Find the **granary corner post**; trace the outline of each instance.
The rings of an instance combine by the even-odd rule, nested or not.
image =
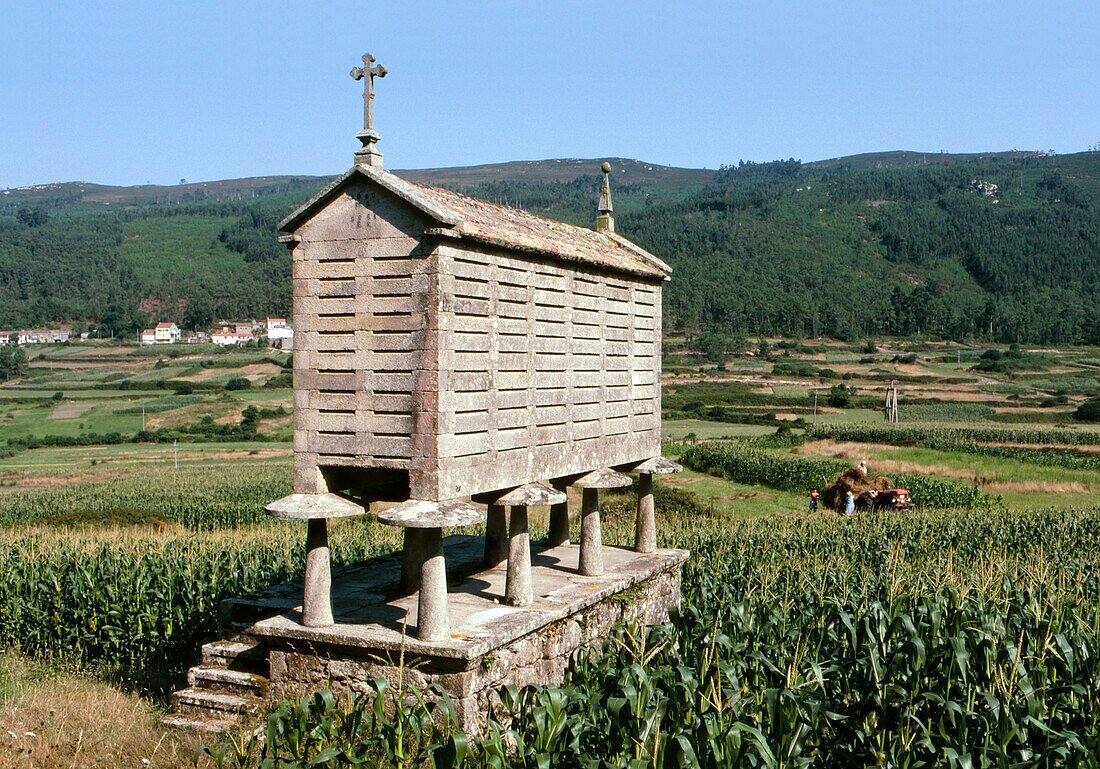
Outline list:
[[[331,563],[328,539],[328,519],[362,515],[366,512],[363,506],[344,497],[330,493],[295,493],[267,505],[265,509],[273,517],[284,520],[303,520],[307,521],[305,568],[303,590],[302,623],[308,627],[322,627],[334,624],[331,597]]]
[[[578,568],[582,576],[600,576],[604,570],[602,538],[602,529],[599,506],[599,489],[623,488],[632,485],[630,477],[608,468],[591,472],[577,479],[574,483],[582,489],[581,520],[581,537]]]
[[[654,493],[653,488],[653,475],[682,472],[682,466],[663,457],[659,456],[642,463],[633,469],[639,473],[638,488],[638,500],[634,551],[640,553],[654,553],[657,549]]]

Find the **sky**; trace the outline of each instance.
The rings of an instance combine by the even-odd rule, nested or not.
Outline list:
[[[551,158],[620,156],[668,165],[698,167],[793,157],[805,161],[892,149],[961,152],[1026,149],[1078,152],[1100,143],[1100,2],[1090,0],[1046,3],[918,0],[861,2],[578,0],[452,0],[445,2],[406,0],[262,0],[0,0],[0,188],[63,181],[129,185],[290,174],[331,175],[350,168],[362,119],[362,86],[347,74],[369,50],[390,73],[376,84],[375,119],[387,168],[423,168]]]

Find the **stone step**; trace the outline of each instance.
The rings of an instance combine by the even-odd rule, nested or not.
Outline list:
[[[211,692],[232,694],[244,697],[257,697],[261,699],[266,698],[269,682],[266,677],[253,673],[221,667],[198,665],[190,669],[187,676],[188,685],[193,688]]]
[[[165,726],[172,728],[192,730],[215,734],[220,734],[239,726],[239,717],[216,718],[190,717],[172,714],[163,717],[160,722]]]
[[[185,717],[196,716],[211,719],[226,719],[234,716],[251,715],[258,713],[262,709],[263,701],[256,697],[244,697],[232,694],[212,692],[194,688],[189,688],[172,693],[173,715]]]
[[[238,640],[220,640],[205,644],[202,648],[202,660],[200,665],[204,667],[230,669],[265,676],[269,673],[267,649],[257,641],[245,637]]]

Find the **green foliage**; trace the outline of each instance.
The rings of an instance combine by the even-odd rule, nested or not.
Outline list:
[[[21,207],[16,214],[16,218],[19,223],[29,228],[40,226],[46,224],[49,220],[49,214],[41,205],[32,207]]]
[[[1100,422],[1100,398],[1092,398],[1079,405],[1074,414],[1075,419],[1084,422]]]
[[[1044,431],[1040,433],[1033,431],[1006,430],[990,433],[982,430],[935,428],[896,428],[859,425],[817,425],[807,428],[803,438],[810,440],[828,438],[840,441],[883,444],[901,446],[920,446],[928,449],[961,452],[974,455],[1002,458],[1043,466],[1082,470],[1100,470],[1100,456],[1084,455],[1058,448],[1032,448],[1004,444],[1011,441],[1023,443],[1039,443],[1066,438],[1065,443],[1071,443],[1070,436],[1083,435],[1081,446],[1091,441],[1100,442],[1099,434]],[[1002,441],[985,442],[981,439],[991,434],[1002,436]],[[1040,437],[1040,441],[1018,440],[1027,437]]]
[[[682,173],[676,189],[652,181],[615,186],[618,229],[670,263],[676,276],[665,292],[665,325],[740,338],[746,335],[829,336],[846,339],[927,334],[1005,342],[1100,343],[1100,262],[1094,258],[1100,235],[1097,177],[1100,155],[1089,153],[1055,158],[1006,156],[940,159],[937,164],[875,168],[855,157],[839,163],[802,164],[795,160],[724,167],[709,184]],[[186,306],[179,320],[189,327],[205,327],[218,317],[252,317],[289,312],[289,254],[275,241],[274,222],[317,190],[322,180],[293,180],[247,200],[212,200],[193,190],[187,202],[165,205],[131,190],[132,207],[95,207],[64,196],[23,206],[42,206],[47,219],[31,227],[10,216],[0,221],[0,327],[25,327],[60,321],[87,321],[108,335],[131,335],[149,320],[136,311],[142,298],[156,296],[164,307]],[[529,182],[516,175],[460,191],[589,226],[600,180],[592,175],[559,182]],[[974,188],[976,179],[999,185],[997,203]],[[709,344],[707,353],[716,363],[723,353]]]
[[[1080,430],[987,428],[908,427],[904,426],[840,424],[836,425],[815,425],[806,431],[807,438],[832,438],[839,441],[879,443],[902,446],[922,445],[931,448],[946,448],[960,444],[981,443],[1006,443],[1035,444],[1049,446],[1060,444],[1086,446],[1100,445],[1100,433]]]
[[[836,384],[831,387],[826,400],[828,405],[839,408],[843,408],[848,406],[854,393],[854,389],[844,384]]]
[[[252,384],[250,380],[245,377],[235,377],[228,380],[225,385],[225,391],[234,391],[247,389],[251,388]]]
[[[28,364],[26,353],[24,349],[14,344],[0,345],[0,382],[22,376],[27,372]]]
[[[425,695],[442,696],[436,689],[422,692],[400,685],[395,689],[381,678],[368,683],[365,691],[350,701],[337,699],[331,691],[325,690],[308,697],[282,703],[268,718],[262,740],[258,734],[232,746],[203,748],[204,753],[213,758],[217,767],[255,765],[285,769],[303,769],[316,766],[353,767],[363,766],[422,767],[432,765],[440,769],[462,766],[466,755],[468,738],[458,729],[456,712],[448,699],[428,701]]]
[[[158,471],[106,483],[70,484],[47,489],[0,495],[0,523],[11,526],[18,523],[79,524],[123,520],[129,522],[157,520],[181,525],[196,530],[236,528],[265,520],[264,505],[289,493],[291,489],[285,468],[266,464],[256,464],[248,468],[222,468],[213,471],[205,467],[183,467],[177,471]]]
[[[592,651],[578,659],[564,685],[501,689],[483,737],[456,740],[461,749],[429,753],[437,766],[498,767],[741,767],[884,766],[910,767],[1093,766],[1100,746],[1099,550],[1081,546],[1100,535],[1100,508],[1092,511],[883,515],[857,518],[758,519],[727,522],[721,527],[673,517],[678,544],[693,550],[684,572],[682,607],[669,622],[651,629],[626,624],[611,635],[602,653]],[[392,747],[395,724],[417,725],[415,700],[383,719],[390,696],[378,686],[345,710],[315,698],[285,705],[267,722],[266,756],[285,755],[302,764],[295,745],[331,746],[331,765],[352,766],[350,747],[385,732]],[[423,742],[443,747],[447,732],[420,721]],[[242,764],[255,767],[260,756],[241,750]],[[374,720],[370,729],[346,728]]]
[[[682,201],[622,217],[620,230],[670,262],[677,276],[666,290],[666,326],[755,334],[826,335],[841,338],[886,334],[897,336],[932,333],[955,338],[991,338],[998,341],[1097,342],[1100,265],[1093,256],[1100,237],[1100,207],[1063,172],[1059,189],[1073,192],[1052,194],[1042,176],[1057,161],[1043,158],[1012,159],[998,158],[931,167],[857,168],[805,166],[789,175],[724,173],[714,186]],[[1003,188],[997,204],[972,189],[974,179],[993,179]],[[1098,159],[1074,156],[1073,179],[1092,178]]]

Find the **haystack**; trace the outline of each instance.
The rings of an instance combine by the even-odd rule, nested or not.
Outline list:
[[[847,492],[851,491],[855,497],[867,491],[874,490],[882,491],[893,488],[893,482],[889,477],[883,476],[865,477],[858,468],[850,468],[837,475],[833,483],[823,490],[821,497],[823,503],[826,507],[839,511],[843,508]]]

